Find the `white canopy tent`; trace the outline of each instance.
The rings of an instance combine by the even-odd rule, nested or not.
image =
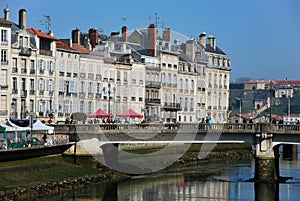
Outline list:
[[[36,131],[37,130],[44,130],[48,131],[48,134],[52,134],[54,130],[54,127],[48,126],[42,123],[42,122],[38,120],[33,124],[32,129],[32,130]],[[31,127],[27,127],[28,130],[31,130]]]

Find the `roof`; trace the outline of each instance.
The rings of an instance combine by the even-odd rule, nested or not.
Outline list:
[[[41,38],[45,38],[47,39],[54,40],[58,41],[58,39],[52,36],[42,32],[33,28],[28,28],[30,29],[26,29],[31,33],[34,34]]]
[[[60,41],[57,41],[56,44],[56,48],[58,49],[62,49],[70,51],[77,51],[77,50]]]
[[[215,49],[208,44],[206,44],[205,51],[208,52],[219,54],[226,55],[217,45],[216,48],[217,49]]]
[[[102,55],[98,54],[97,53],[86,48],[84,46],[73,43],[72,46],[72,48],[78,51],[83,54],[88,54],[101,56]]]
[[[15,24],[14,23],[4,19],[5,18],[0,18],[0,24],[11,25]]]
[[[299,87],[300,83],[300,80],[277,80],[273,81],[274,83],[274,85],[288,85],[293,86],[298,85]]]

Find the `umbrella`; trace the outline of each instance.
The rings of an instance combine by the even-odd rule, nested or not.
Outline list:
[[[114,116],[105,112],[101,109],[99,109],[94,113],[86,115],[90,118],[102,118],[107,117],[111,117]]]
[[[140,114],[131,109],[129,109],[129,110],[123,113],[116,115],[119,117],[124,117],[127,118],[125,117],[136,118],[143,118],[143,115]]]

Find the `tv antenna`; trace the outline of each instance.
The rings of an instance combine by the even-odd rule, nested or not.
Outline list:
[[[42,17],[46,18],[43,20],[39,20],[41,27],[44,27],[45,28],[45,32],[47,32],[48,33],[51,29],[51,20],[50,15],[45,15]]]

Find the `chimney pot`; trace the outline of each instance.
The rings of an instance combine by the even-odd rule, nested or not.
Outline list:
[[[20,9],[19,12],[19,25],[21,29],[26,29],[26,9]]]
[[[157,56],[156,47],[157,31],[155,24],[150,24],[148,28],[148,35],[150,42],[150,51],[153,57],[156,57]]]
[[[171,32],[170,28],[165,28],[163,31],[163,40],[169,42],[171,41]]]
[[[122,29],[122,41],[127,42],[128,42],[128,28],[125,26],[123,26]]]
[[[4,18],[5,20],[9,20],[9,10],[10,9],[6,8],[4,10]]]

